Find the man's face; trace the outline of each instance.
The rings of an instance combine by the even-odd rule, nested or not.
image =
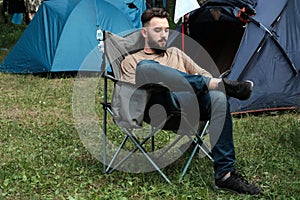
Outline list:
[[[162,52],[166,50],[167,42],[169,34],[169,24],[167,19],[165,18],[161,18],[155,17],[150,20],[149,24],[146,28],[146,33],[145,35],[146,43],[148,43],[149,47],[153,49],[158,53]]]

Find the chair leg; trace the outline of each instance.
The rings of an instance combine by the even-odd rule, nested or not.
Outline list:
[[[211,151],[209,147],[203,142],[203,144],[201,145],[199,145],[200,150],[207,156],[205,157],[208,157],[212,162],[215,160],[213,160]]]
[[[111,173],[123,163],[133,154],[138,150],[140,150],[142,153],[151,164],[161,175],[168,183],[172,183],[171,182],[167,177],[160,169],[157,165],[151,158],[147,153],[147,151],[141,146],[153,136],[149,137],[147,137],[141,144],[127,129],[123,129],[123,130],[126,134],[126,138],[130,138],[130,140],[134,143],[136,147],[125,157],[114,166],[114,168],[111,168],[111,166],[114,161],[119,153],[121,149],[124,145],[126,141],[125,142],[125,138],[115,154],[110,164],[110,168],[107,169],[107,173]]]
[[[193,150],[182,172],[179,180],[181,181],[186,173],[191,163],[191,162],[195,155],[198,148],[212,161],[213,161],[212,155],[210,149],[202,139],[205,134],[209,124],[209,122],[208,120],[202,130],[201,134],[196,134],[196,138],[194,139],[191,138],[196,145]]]
[[[211,150],[205,142],[203,141],[201,136],[197,135],[196,134],[197,142],[197,146],[199,146],[200,150],[212,161],[213,161],[212,154],[211,155]]]
[[[132,151],[114,166],[114,168],[112,168],[109,170],[107,170],[107,173],[111,173],[123,163],[134,153],[138,150],[138,149],[137,145]],[[152,151],[154,151],[154,138],[153,134],[157,131],[156,130],[152,130],[152,132],[140,143],[138,144],[141,146],[144,144],[151,138],[152,147]],[[121,150],[124,145],[126,141],[129,137],[129,135],[133,135],[126,129],[124,128],[121,129],[126,133],[126,140],[124,139],[114,156],[112,160],[116,160],[115,159],[119,153],[117,152]],[[138,141],[137,139],[134,140]],[[131,136],[133,137],[135,136]],[[112,164],[112,161],[111,162]]]
[[[151,136],[151,147],[153,149],[151,149],[153,153],[155,150],[155,145],[154,136]]]
[[[211,155],[209,147],[204,143],[202,139],[200,140],[194,141],[192,141],[196,143],[196,145],[193,150],[181,174],[179,181],[183,181],[182,180],[188,169],[190,165],[192,160],[194,157],[196,153],[198,148],[212,161],[213,161],[212,155]],[[204,147],[204,148],[202,147],[203,145]]]
[[[150,157],[142,146],[140,146],[139,142],[130,134],[129,136],[132,141],[134,142],[137,147],[143,154],[152,165],[161,175],[168,183],[172,183],[171,182],[167,177],[160,169],[157,165]]]
[[[193,150],[184,168],[181,174],[179,181],[181,181],[186,173],[194,156],[198,148],[198,144],[197,143]]]
[[[133,154],[138,150],[138,147],[137,147],[134,149],[128,154],[112,168],[111,167],[108,171],[107,169],[107,173],[111,173],[116,169],[122,164]],[[119,153],[117,152],[116,151],[114,158],[112,159],[116,160],[115,159]],[[120,145],[121,146],[117,149],[119,150],[119,149],[121,150],[122,149],[122,145]],[[129,136],[125,136],[128,138],[129,138]]]
[[[104,78],[103,82],[104,88],[103,87],[104,95],[103,93],[104,98],[104,102],[102,103],[103,115],[103,149],[102,147],[103,155],[103,171],[105,174],[106,170],[106,166],[105,166],[107,162],[107,157],[106,153],[107,153],[106,149],[107,137],[107,107],[108,104],[107,99],[107,78]]]
[[[103,149],[102,147],[103,155],[102,161],[103,163],[103,171],[105,174],[106,170],[106,165],[107,159],[106,152],[107,154],[106,150],[107,140],[106,142],[107,132],[107,111],[103,108],[104,109],[103,114],[104,114],[103,123]]]
[[[128,138],[128,136],[126,136],[123,140],[121,144],[114,155],[105,171],[105,173],[111,173],[115,170],[112,168],[111,170],[111,167],[116,158],[119,154],[121,150],[125,144]]]

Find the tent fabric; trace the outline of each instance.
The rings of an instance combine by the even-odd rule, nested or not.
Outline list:
[[[134,21],[130,16],[125,14],[125,9],[121,10],[122,3],[117,7],[108,1],[98,0],[70,0],[66,1],[56,0],[50,0],[43,3],[23,34],[14,47],[0,65],[0,71],[10,73],[32,73],[55,72],[82,71],[99,71],[102,60],[102,56],[97,49],[96,31],[98,26],[105,30],[118,34],[121,34],[137,28]],[[139,14],[145,8],[141,3],[135,7],[135,11]]]
[[[249,0],[245,1],[217,0],[210,0],[199,9],[191,14],[190,19],[189,28],[190,36],[203,46],[208,52],[215,62],[221,73],[229,69],[232,70],[228,78],[234,80],[252,80],[254,83],[253,93],[249,99],[245,101],[241,101],[234,98],[229,98],[231,112],[246,112],[279,108],[300,107],[300,46],[300,9],[300,1],[294,0],[284,0],[280,1],[266,0]],[[245,5],[254,8],[256,12],[255,16],[249,18],[249,23],[241,22],[237,17],[236,12]]]
[[[144,10],[146,10],[146,1],[140,0],[122,0],[124,1],[116,0],[104,0],[112,4],[125,14],[125,15],[129,17],[129,18],[132,22],[135,28],[139,28],[142,27],[141,18],[141,16]]]

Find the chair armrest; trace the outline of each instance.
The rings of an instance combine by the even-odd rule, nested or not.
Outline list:
[[[141,128],[142,126],[145,108],[149,98],[149,94],[146,89],[141,88],[137,88],[137,86],[131,83],[121,81],[117,81],[115,85],[111,105],[112,108],[114,121],[121,127],[128,128]]]

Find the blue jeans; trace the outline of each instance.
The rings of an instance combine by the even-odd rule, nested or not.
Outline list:
[[[217,179],[222,178],[225,174],[234,170],[235,156],[234,145],[232,131],[232,119],[226,95],[222,92],[217,90],[211,90],[209,91],[207,86],[210,82],[210,78],[198,75],[191,75],[163,65],[161,65],[157,62],[152,60],[144,60],[138,63],[136,71],[136,84],[141,86],[142,85],[152,83],[161,83],[166,86],[172,91],[180,105],[180,108],[183,108],[189,116],[189,121],[198,121],[210,120],[209,135],[210,133],[210,142],[212,147],[212,154],[214,161],[215,178]]]

